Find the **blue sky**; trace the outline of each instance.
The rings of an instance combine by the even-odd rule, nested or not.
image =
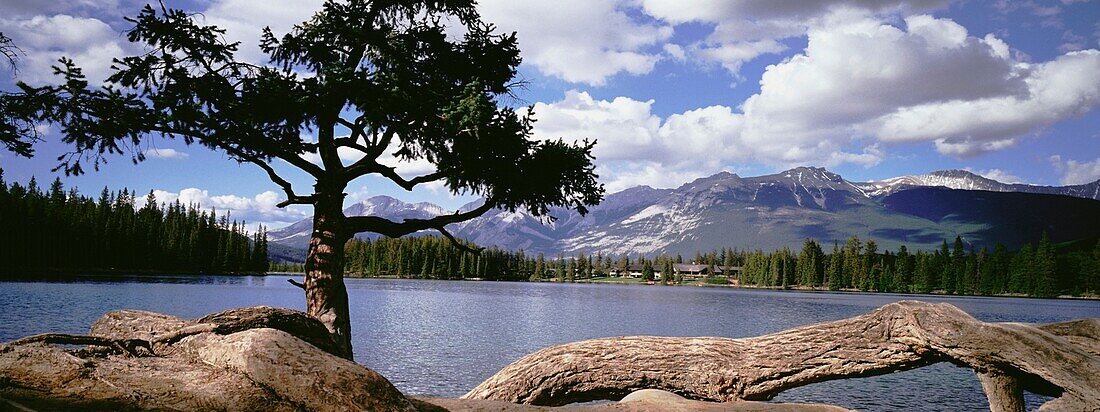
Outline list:
[[[1100,0],[970,1],[929,0],[717,1],[691,0],[484,0],[479,4],[483,17],[503,30],[518,32],[524,62],[520,74],[528,83],[515,104],[536,106],[536,138],[597,138],[597,171],[611,192],[640,184],[666,188],[725,170],[745,175],[766,174],[799,165],[823,166],[852,180],[873,180],[950,168],[967,169],[1002,181],[1052,185],[1083,183],[1100,179],[1100,10]],[[281,193],[256,166],[234,164],[221,153],[153,138],[142,149],[150,159],[134,166],[125,155],[85,175],[61,179],[85,193],[96,193],[104,186],[157,192],[161,200],[179,199],[230,211],[240,218],[277,227],[309,215],[309,208],[275,209]],[[79,0],[56,2],[6,0],[0,29],[25,51],[18,73],[3,72],[0,87],[10,91],[16,78],[34,84],[53,81],[49,67],[61,55],[73,57],[94,79],[106,77],[111,57],[140,52],[119,34],[128,27],[122,16],[135,14],[143,3],[126,0]],[[318,9],[318,0],[199,0],[183,2],[165,1],[168,6],[201,12],[206,21],[229,29],[229,38],[244,42],[240,59],[263,61],[256,45],[259,29],[267,24],[280,33]],[[376,195],[390,195],[408,201],[431,201],[453,209],[472,199],[429,186],[409,193],[380,179],[367,177],[350,184],[348,203]],[[56,157],[68,150],[52,135],[30,160],[0,153],[0,164],[8,181],[52,180]],[[405,164],[398,169],[410,175],[431,171],[426,164]],[[303,193],[310,181],[279,165]]]

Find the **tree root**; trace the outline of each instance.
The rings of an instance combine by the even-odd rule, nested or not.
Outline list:
[[[46,333],[29,336],[8,342],[0,347],[0,353],[5,353],[15,346],[38,343],[61,345],[82,345],[102,347],[107,349],[108,353],[115,354],[121,354],[129,356],[148,356],[153,354],[150,342],[140,339],[114,339],[94,336],[53,333]]]
[[[39,343],[66,345],[86,345],[107,348],[107,353],[134,356],[154,356],[159,349],[172,345],[187,337],[204,333],[212,333],[226,335],[246,330],[260,328],[269,328],[284,331],[330,354],[336,354],[335,341],[321,322],[301,312],[273,307],[258,306],[228,310],[209,315],[191,322],[180,322],[185,324],[158,336],[143,338],[132,336],[138,333],[113,331],[110,336],[95,336],[49,333],[31,336],[19,339],[0,345],[0,354],[12,346]]]

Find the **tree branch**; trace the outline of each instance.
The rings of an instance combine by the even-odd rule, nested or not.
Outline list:
[[[312,204],[314,200],[313,196],[299,196],[294,191],[291,183],[277,174],[269,163],[258,157],[247,153],[227,143],[206,141],[214,146],[220,148],[240,160],[255,164],[264,170],[268,175],[270,180],[280,186],[287,196],[286,200],[277,204],[276,206],[282,208],[292,204]],[[201,137],[191,133],[166,126],[152,127],[151,131],[169,134],[188,136],[198,139]],[[291,156],[314,168],[319,174],[321,170],[311,163],[305,161],[299,157]],[[300,167],[304,171],[308,173],[313,174],[309,169]],[[275,156],[279,158],[286,159],[282,156]]]
[[[271,165],[261,159],[250,155],[229,145],[225,145],[217,144],[217,146],[241,159],[257,165],[268,173],[269,179],[281,187],[287,196],[287,199],[277,204],[276,207],[283,208],[292,204],[313,204],[315,199],[312,195],[304,196],[297,195],[293,190],[292,184],[277,174],[271,166]]]
[[[350,233],[369,232],[378,233],[393,238],[400,237],[423,230],[436,230],[446,237],[459,248],[473,252],[479,251],[462,244],[445,229],[446,225],[472,219],[482,215],[495,207],[495,203],[487,200],[483,205],[466,212],[443,215],[428,219],[407,219],[399,223],[376,216],[356,216],[347,218],[345,227]]]
[[[391,167],[380,164],[373,160],[363,158],[347,169],[348,181],[370,173],[377,173],[387,178],[399,186],[408,191],[412,191],[417,185],[434,181],[442,180],[447,177],[447,173],[441,171],[437,171],[429,174],[415,177],[411,179],[406,179],[398,174],[395,167]]]
[[[436,228],[436,230],[446,238],[457,248],[464,251],[475,254],[479,254],[485,247],[471,247],[461,242],[457,239],[448,231],[444,227]]]

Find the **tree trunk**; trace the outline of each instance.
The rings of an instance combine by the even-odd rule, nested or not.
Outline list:
[[[319,319],[333,335],[340,356],[352,360],[351,330],[348,297],[343,279],[344,261],[344,246],[349,237],[343,227],[345,218],[342,211],[343,193],[336,195],[327,195],[317,194],[311,239],[305,266],[305,289],[307,304],[307,313]]]

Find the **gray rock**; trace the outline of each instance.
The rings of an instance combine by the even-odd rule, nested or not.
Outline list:
[[[369,410],[374,411],[414,411],[414,406],[388,380],[370,369],[329,353],[321,347],[331,348],[331,338],[318,332],[325,330],[321,323],[301,312],[267,307],[256,307],[230,310],[192,321],[149,312],[129,310],[111,312],[95,322],[90,333],[101,340],[140,340],[149,342],[154,351],[140,357],[108,347],[73,349],[47,345],[77,338],[71,335],[52,335],[42,339],[27,338],[0,346],[0,407],[27,408],[35,410],[146,410],[321,411]]]

